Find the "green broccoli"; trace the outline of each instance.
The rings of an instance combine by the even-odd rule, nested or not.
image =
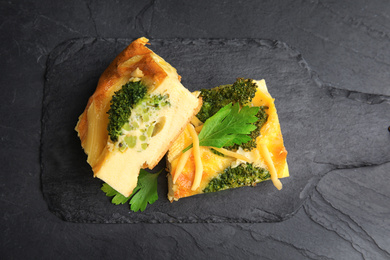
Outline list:
[[[220,110],[221,108],[230,103],[238,103],[242,106],[251,102],[254,97],[257,90],[257,86],[252,79],[248,79],[238,78],[236,82],[231,85],[224,85],[209,89],[202,89],[200,95],[204,101],[201,109],[197,115],[198,119],[204,122]],[[246,150],[250,150],[256,147],[256,139],[260,134],[260,130],[261,128],[267,120],[267,114],[264,110],[268,107],[260,107],[260,109],[256,116],[259,120],[253,124],[256,124],[256,129],[250,133],[251,140],[244,144],[231,146],[224,148],[231,150],[241,147]]]
[[[122,86],[120,90],[116,91],[112,98],[110,102],[111,104],[109,111],[107,112],[109,116],[109,121],[107,129],[111,140],[115,143],[118,139],[118,135],[119,137],[122,133],[122,128],[128,121],[131,114],[131,108],[138,102],[144,98],[147,92],[147,87],[139,81],[137,82],[129,82]]]
[[[223,172],[216,177],[211,180],[203,191],[205,193],[218,191],[233,188],[245,186],[253,186],[257,183],[261,182],[270,178],[270,174],[268,170],[261,168],[253,166],[253,164],[249,163],[245,163],[238,166],[234,168],[230,167],[226,168]]]
[[[226,85],[220,86],[210,89],[202,89],[200,95],[203,101],[203,105],[197,116],[202,122],[204,122],[216,113],[223,107],[230,103],[234,103],[239,102],[241,106],[251,102],[251,101],[255,95],[257,89],[257,85],[250,79],[246,79],[238,78],[234,84],[230,85]]]

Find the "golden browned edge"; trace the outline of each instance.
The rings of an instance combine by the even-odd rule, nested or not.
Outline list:
[[[103,101],[108,98],[112,98],[109,95],[111,87],[115,85],[121,77],[135,70],[137,67],[141,69],[149,82],[153,82],[156,87],[167,77],[167,73],[157,64],[149,54],[155,53],[145,46],[149,41],[145,38],[139,38],[126,47],[111,63],[103,73],[100,78],[96,89],[93,95],[89,99],[86,107],[84,111],[80,116],[75,129],[77,131],[81,141],[82,146],[84,146],[88,131],[88,124],[87,111],[93,101],[100,112],[103,108]],[[143,55],[141,60],[125,68],[119,68],[121,64],[122,64],[129,59],[138,55]],[[180,81],[180,76],[177,77]]]
[[[200,98],[198,98],[198,105],[193,111],[193,113],[185,123],[180,130],[180,131],[175,137],[165,148],[158,159],[152,164],[150,165],[143,165],[146,166],[142,168],[147,168],[152,169],[160,162],[163,157],[168,151],[173,144],[185,129],[186,127],[190,122],[193,116],[195,116],[200,110],[203,104],[202,99]]]

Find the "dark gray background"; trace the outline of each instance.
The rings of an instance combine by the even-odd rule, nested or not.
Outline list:
[[[351,153],[359,164],[347,163],[343,157],[325,158],[311,154],[316,164],[314,172],[329,168],[329,173],[313,178],[300,194],[307,199],[290,217],[281,222],[270,223],[156,224],[83,224],[64,222],[49,211],[41,190],[40,165],[41,119],[43,92],[48,56],[60,44],[74,38],[133,38],[144,36],[154,39],[199,38],[250,38],[280,40],[300,52],[317,76],[312,79],[333,90],[336,107],[350,107],[351,103],[337,102],[339,97],[347,96],[349,100],[359,100],[368,105],[359,114],[370,118],[383,114],[383,108],[388,110],[390,90],[390,40],[390,3],[386,1],[188,1],[66,1],[7,1],[0,3],[1,71],[1,168],[1,253],[5,259],[24,258],[48,259],[59,258],[166,258],[170,259],[187,258],[201,259],[209,256],[213,258],[276,259],[390,259],[389,178],[390,167],[388,151],[380,157],[374,156],[375,147],[370,147],[365,139],[359,147],[359,135],[351,143],[357,146]],[[363,128],[354,134],[379,133],[383,136],[390,122],[390,115],[387,124],[372,125],[367,129]],[[318,154],[334,150],[326,141],[327,135],[320,135]],[[348,124],[367,126],[364,122],[355,122],[351,119]],[[383,137],[383,144],[389,143],[389,138]],[[321,114],[314,117],[321,123]]]

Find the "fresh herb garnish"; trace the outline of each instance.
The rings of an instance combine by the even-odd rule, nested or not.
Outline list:
[[[157,189],[157,179],[159,175],[162,171],[155,173],[150,173],[145,170],[141,169],[139,174],[136,188],[134,188],[133,192],[129,197],[125,197],[110,186],[106,183],[104,183],[101,189],[103,191],[106,193],[106,196],[110,197],[114,196],[111,201],[112,203],[117,205],[126,203],[130,199],[130,209],[135,212],[139,210],[144,211],[146,208],[148,203],[151,204],[155,202],[158,198]]]
[[[199,146],[208,146],[220,148],[226,146],[231,146],[235,144],[239,145],[247,142],[251,140],[250,133],[257,128],[254,124],[258,119],[255,115],[259,112],[259,107],[255,107],[243,106],[240,110],[240,106],[237,102],[233,105],[230,103],[222,108],[214,115],[208,119],[206,121],[199,135]],[[191,145],[182,151],[185,152],[193,146]]]

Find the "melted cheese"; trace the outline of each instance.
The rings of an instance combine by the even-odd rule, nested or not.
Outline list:
[[[269,93],[264,80],[255,81],[258,86],[258,90],[253,98],[252,103],[255,106],[266,106],[269,108],[266,110],[268,117],[267,121],[261,129],[261,134],[256,141],[259,148],[259,144],[265,144],[268,150],[272,155],[272,160],[279,178],[289,177],[288,167],[286,158],[287,156],[287,152],[284,146],[283,137],[281,132],[280,125],[275,105],[274,100]]]
[[[180,147],[178,152],[181,153],[179,160],[176,167],[175,168],[175,172],[173,180],[173,184],[175,184],[177,180],[185,166],[186,162],[187,164],[188,159],[192,153],[193,148],[190,149],[183,153],[181,152],[182,148],[183,147]],[[188,124],[185,131],[183,132],[181,136],[185,135],[185,132],[190,132],[190,124]],[[190,145],[190,142],[187,142],[187,146]],[[170,148],[172,149],[176,148],[174,147]],[[191,140],[192,142],[192,137]]]
[[[195,128],[195,129],[197,133],[200,133],[201,129],[202,131],[203,125],[200,125]]]
[[[169,189],[169,193],[168,197],[170,201],[177,200],[182,197],[186,197],[201,193],[210,181],[211,179],[215,178],[218,174],[231,165],[231,164],[235,159],[231,157],[222,157],[211,152],[208,147],[200,147],[200,153],[201,159],[203,166],[203,172],[200,184],[198,188],[194,191],[191,189],[194,181],[195,171],[195,157],[191,154],[181,174],[178,178],[175,184],[172,183],[172,179],[169,175],[168,179]],[[176,157],[168,166],[170,168],[170,172],[174,172],[177,166],[180,157]]]
[[[267,166],[265,163],[263,158],[262,158],[258,149],[253,149],[250,151],[246,151],[240,147],[239,148],[236,152],[236,153],[241,155],[248,159],[246,160],[242,160],[238,158],[237,159],[237,160],[233,162],[231,166],[234,168],[240,165],[241,164],[249,161],[249,162],[253,163],[254,166],[262,168],[267,168]]]
[[[238,153],[222,148],[211,147],[215,150],[227,156],[233,157],[239,160],[241,160],[246,162],[250,162],[252,161],[245,156],[239,153]]]
[[[191,188],[191,190],[195,190],[199,187],[201,180],[203,172],[203,168],[202,161],[200,156],[199,141],[198,135],[195,129],[192,125],[193,124],[189,124],[189,129],[191,136],[193,140],[193,152],[195,159],[195,174],[193,184]]]
[[[188,159],[192,153],[192,150],[194,149],[191,148],[181,155],[178,163],[176,168],[173,180],[174,185],[175,184],[178,178],[182,172]]]
[[[269,170],[271,177],[271,179],[275,187],[279,190],[283,189],[282,188],[282,184],[278,178],[277,172],[276,171],[275,166],[272,160],[270,152],[268,150],[266,145],[262,144],[261,143],[259,149],[260,147],[261,154],[265,160]]]
[[[195,126],[193,127],[198,127],[202,125],[203,125],[203,121],[202,123],[195,115],[191,120],[191,124]]]
[[[289,173],[286,158],[287,152],[284,147],[281,131],[276,109],[274,104],[274,100],[270,95],[265,84],[265,80],[256,81],[258,88],[255,96],[252,101],[252,106],[268,106],[267,110],[268,118],[261,130],[261,135],[257,139],[257,149],[252,149],[252,151],[244,151],[241,147],[234,153],[234,157],[227,156],[223,157],[217,155],[210,151],[209,147],[200,147],[200,151],[203,168],[203,173],[199,187],[195,190],[192,189],[196,168],[194,156],[189,157],[181,174],[174,185],[172,182],[172,176],[168,176],[169,191],[168,198],[171,201],[201,193],[211,180],[219,175],[225,169],[230,166],[235,167],[250,160],[255,166],[264,168],[270,171],[272,178],[280,182],[278,178],[288,177]],[[189,134],[186,130],[173,145],[174,148],[169,150],[168,157],[168,165],[171,172],[174,172],[179,160],[178,154],[185,148],[187,142],[192,141]],[[269,159],[265,158],[260,148],[264,144],[268,151]],[[246,160],[239,159],[242,155]]]

